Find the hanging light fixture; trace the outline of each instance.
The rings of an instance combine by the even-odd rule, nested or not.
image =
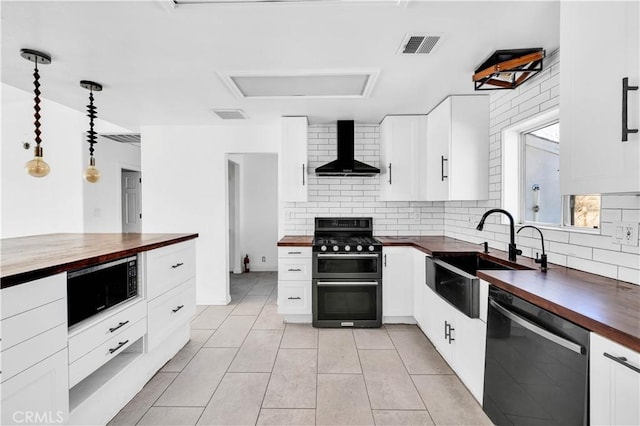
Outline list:
[[[101,84],[86,80],[81,80],[80,86],[90,91],[89,100],[89,104],[87,107],[88,116],[90,119],[90,127],[87,133],[87,141],[90,145],[89,152],[89,163],[83,175],[85,180],[90,183],[96,183],[100,178],[100,171],[95,167],[94,146],[97,142],[96,132],[94,130],[94,119],[97,118],[96,109],[93,103],[94,102],[93,91],[102,91],[102,86]]]
[[[48,54],[30,49],[21,49],[20,54],[23,58],[35,63],[35,67],[33,75],[34,79],[34,109],[35,141],[36,145],[34,149],[34,158],[25,164],[25,168],[28,174],[34,177],[43,177],[49,174],[50,170],[50,166],[43,160],[43,151],[41,146],[40,115],[40,95],[41,93],[39,89],[40,85],[39,80],[40,76],[38,70],[38,64],[51,64],[51,58]]]

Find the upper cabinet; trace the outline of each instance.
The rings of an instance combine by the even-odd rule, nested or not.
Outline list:
[[[488,199],[489,153],[489,95],[460,95],[448,97],[428,114],[427,137],[427,165],[426,170],[427,200],[432,201],[455,200],[481,200]]]
[[[561,59],[560,66],[560,183],[562,194],[584,194],[640,191],[640,138],[638,133],[629,133],[624,141],[625,128],[638,130],[640,119],[640,92],[636,90],[624,90],[624,80],[630,86],[640,86],[639,69],[639,2],[570,2],[562,1],[561,5],[560,32]]]
[[[426,199],[426,153],[427,119],[426,115],[403,115],[401,116],[386,116],[380,126],[380,201],[418,201]]]
[[[308,197],[308,189],[307,136],[308,121],[306,117],[282,117],[282,131],[279,162],[280,174],[280,199],[283,201],[307,201]]]

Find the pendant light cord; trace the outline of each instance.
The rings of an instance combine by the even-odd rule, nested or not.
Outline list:
[[[93,104],[94,99],[93,95],[93,91],[94,90],[90,89],[90,94],[89,98],[90,102],[87,108],[88,116],[90,119],[90,128],[87,134],[87,141],[90,145],[89,151],[90,153],[90,157],[93,157],[94,149],[93,145],[97,143],[96,131],[95,133],[94,128],[94,118],[96,118],[96,112],[97,108]]]
[[[35,114],[34,112],[35,123],[34,121],[35,129],[34,131],[35,135],[35,141],[38,148],[39,148],[42,141],[40,135],[41,135],[40,126],[41,126],[40,119],[41,118],[40,111],[40,95],[41,93],[39,89],[40,85],[39,80],[40,76],[38,70],[37,64],[39,59],[36,56],[35,63],[35,67],[33,75],[34,79],[34,108]]]

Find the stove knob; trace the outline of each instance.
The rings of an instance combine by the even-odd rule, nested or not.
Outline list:
[[[327,249],[326,245],[322,245],[320,249],[321,249],[321,251],[325,252]]]
[[[371,245],[368,247],[369,251],[374,251],[374,247],[375,246]]]
[[[338,245],[334,245],[333,247],[333,251],[336,252],[339,250],[339,246]]]
[[[344,250],[348,252],[352,249],[351,248],[349,245],[345,245]]]
[[[361,245],[357,245],[356,250],[359,252],[363,250],[361,249],[363,249]]]

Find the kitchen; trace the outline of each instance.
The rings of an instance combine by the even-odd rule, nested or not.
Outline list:
[[[481,46],[458,40],[456,45],[463,58],[449,58],[439,70],[456,74],[450,87],[433,87],[428,78],[415,74],[415,61],[402,70],[410,81],[395,79],[389,83],[392,70],[382,66],[377,81],[379,89],[364,99],[291,101],[237,100],[213,72],[247,69],[252,60],[258,62],[261,70],[283,67],[256,52],[224,66],[212,66],[201,87],[188,87],[196,98],[217,87],[225,105],[214,105],[208,94],[201,111],[184,104],[180,94],[173,94],[172,105],[161,111],[163,84],[140,92],[125,78],[105,80],[105,89],[96,95],[99,116],[112,122],[99,122],[101,132],[122,132],[139,127],[143,140],[153,141],[142,149],[144,232],[198,232],[196,256],[196,292],[198,305],[223,305],[229,303],[228,264],[209,259],[226,259],[227,235],[225,196],[227,184],[225,166],[227,153],[280,152],[281,115],[309,116],[306,200],[281,199],[279,235],[313,235],[315,216],[345,216],[373,217],[374,236],[445,236],[476,244],[488,241],[491,250],[506,250],[508,228],[492,217],[483,232],[474,230],[485,210],[503,206],[503,167],[500,135],[505,127],[560,105],[563,62],[555,51],[562,36],[559,4],[499,4],[478,6],[468,24],[477,36],[488,21],[503,29],[488,36]],[[316,177],[312,170],[335,158],[335,120],[356,118],[356,158],[384,169],[380,156],[380,123],[385,115],[426,114],[449,94],[474,94],[471,78],[474,68],[496,49],[543,46],[547,52],[542,73],[518,89],[491,92],[487,198],[469,201],[380,201],[376,199],[383,178],[338,178]],[[45,18],[10,20],[11,2],[3,3],[3,27],[12,36],[3,36],[3,81],[26,92],[15,94],[15,103],[3,104],[3,123],[22,123],[13,127],[3,124],[3,238],[57,232],[118,232],[119,220],[111,220],[107,226],[83,227],[98,206],[86,205],[87,194],[106,190],[84,184],[79,178],[86,162],[86,143],[80,143],[87,121],[83,114],[64,110],[60,119],[78,124],[58,131],[43,107],[42,115],[45,158],[51,155],[52,174],[40,181],[26,176],[21,166],[29,159],[20,144],[32,131],[31,68],[18,54],[20,48],[39,48],[61,56],[64,43],[72,45],[72,30],[55,38],[58,49],[41,27]],[[550,263],[638,284],[637,230],[635,247],[611,243],[617,221],[638,223],[638,188],[602,187],[593,191],[602,194],[602,234],[543,229]],[[420,60],[423,73],[433,66],[429,57],[397,57],[396,52],[410,26],[423,31],[426,10],[442,21],[444,35],[432,59],[447,52],[447,36],[452,44],[456,37],[446,32],[446,16],[459,17],[461,5],[453,4],[450,9],[427,10],[429,3],[373,4],[367,12],[355,11],[364,5],[226,5],[226,12],[237,18],[253,6],[275,20],[278,13],[302,13],[288,28],[294,34],[303,33],[307,26],[341,16],[340,24],[368,12],[372,22],[384,22],[384,14],[397,14],[396,38],[381,35],[375,46],[390,46],[386,55],[395,61]],[[278,44],[297,69],[318,69],[323,60],[337,68],[357,66],[336,52],[344,36],[321,41],[301,53],[296,44]],[[51,65],[41,66],[43,99],[49,95],[79,112],[86,103],[86,92],[53,71],[58,62],[55,55]],[[74,55],[68,50],[59,68],[72,59],[78,66],[66,70],[78,78],[102,78],[98,60],[109,47],[86,45],[88,54]],[[187,54],[174,47],[175,59],[160,56],[141,65],[132,54],[103,58],[110,62],[119,59],[149,73],[159,70],[181,74],[188,72],[176,63]],[[250,116],[271,109],[271,120],[263,118],[235,125],[211,125],[210,107],[242,106]],[[168,13],[156,2],[151,7],[133,6],[169,25],[172,19],[194,18],[204,6],[178,6]],[[83,29],[88,35],[94,26],[107,25],[123,12],[101,8],[101,20],[90,19],[92,5],[80,5]],[[114,111],[130,97],[155,96],[161,99],[134,114]],[[536,234],[528,233],[517,238],[524,257],[534,258],[541,244]],[[506,29],[505,6],[515,16],[523,15],[532,20],[525,29],[515,18]],[[377,105],[384,88],[402,94],[403,99],[388,99],[389,104]],[[245,28],[271,35],[271,30],[261,22],[250,21]],[[99,143],[95,149],[99,166],[106,145]],[[40,12],[57,16],[55,2]],[[216,19],[216,24],[236,35],[229,23]],[[367,45],[364,29],[354,42]],[[20,31],[14,26],[31,21],[31,28]],[[12,89],[3,84],[3,103]],[[616,81],[616,105],[619,109],[619,81]],[[47,205],[47,217],[40,215],[41,204]],[[315,103],[325,105],[314,113],[310,108]],[[326,50],[329,57],[321,60],[316,55]],[[364,60],[358,69],[378,62]],[[100,194],[106,199],[120,189]],[[637,135],[630,134],[629,143],[637,142]],[[414,91],[424,93],[419,96],[407,96]],[[637,127],[637,121],[630,120],[629,127]],[[185,190],[196,182],[197,190]],[[68,205],[55,202],[64,197]],[[126,32],[111,37],[132,36]],[[599,54],[617,55],[613,50]],[[96,76],[80,74],[91,70]],[[630,102],[637,96],[629,91]]]

